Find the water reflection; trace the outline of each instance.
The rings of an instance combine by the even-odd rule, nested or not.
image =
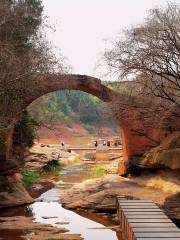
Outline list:
[[[105,229],[104,225],[79,215],[73,212],[63,208],[60,203],[58,203],[59,198],[65,188],[69,188],[74,182],[78,182],[88,178],[89,176],[88,169],[87,167],[73,166],[71,168],[65,169],[61,172],[60,180],[56,187],[52,189],[41,195],[41,197],[35,202],[27,207],[18,207],[10,209],[5,211],[1,211],[0,216],[33,216],[35,222],[47,224],[58,227],[64,227],[69,230],[70,233],[77,234],[82,234],[82,237],[86,240],[97,240],[102,239],[115,240],[117,239],[116,232],[109,229]],[[20,240],[24,239],[21,236],[26,234],[23,232],[14,231],[8,231],[0,232],[0,240]]]
[[[74,234],[81,233],[85,240],[98,240],[104,237],[106,237],[106,239],[113,240],[117,239],[116,234],[116,233],[109,229],[104,229],[103,225],[88,219],[77,214],[73,212],[63,208],[57,201],[58,201],[59,197],[62,193],[61,184],[64,189],[64,184],[62,181],[57,187],[52,189],[41,195],[40,199],[40,202],[37,202],[31,205],[30,208],[32,212],[36,222],[47,224],[50,224],[57,227],[62,225],[56,224],[59,222],[66,223],[68,224],[64,225],[70,232]]]

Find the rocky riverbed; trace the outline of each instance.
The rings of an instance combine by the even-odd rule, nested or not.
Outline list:
[[[129,176],[126,178],[118,176],[117,173],[119,159],[116,159],[102,166],[106,169],[106,173],[116,173],[116,174],[109,174],[104,177],[88,180],[79,184],[75,185],[61,196],[60,202],[67,208],[75,210],[82,209],[88,209],[92,211],[103,211],[107,212],[110,210],[115,210],[116,208],[115,204],[117,195],[125,195],[133,198],[142,199],[151,199],[161,207],[171,218],[180,219],[180,178],[178,172],[167,170],[160,170],[146,171],[139,176]],[[36,144],[31,150],[30,156],[26,160],[26,166],[31,166],[35,169],[37,165],[41,167],[54,159],[62,161],[67,166],[74,164],[78,158],[77,165],[81,164],[79,162],[80,156],[74,152],[61,151],[58,145],[46,145]],[[43,158],[38,158],[40,153]],[[31,159],[35,157],[34,161]],[[46,185],[50,186],[52,183]],[[156,193],[158,188],[158,194]]]
[[[50,179],[56,179],[54,187],[43,194],[38,198],[31,205],[9,209],[0,210],[0,239],[5,240],[12,240],[12,235],[14,240],[50,240],[79,240],[83,239],[88,240],[99,240],[105,235],[112,240],[120,239],[118,237],[117,221],[113,220],[111,214],[94,214],[85,211],[76,213],[75,212],[64,209],[60,203],[58,203],[59,198],[65,189],[71,187],[75,183],[83,181],[85,179],[89,178],[90,171],[89,167],[75,164],[64,168],[59,174],[59,176],[51,174],[46,176]],[[33,185],[38,188],[37,184]]]
[[[94,179],[87,180],[79,184],[74,185],[71,189],[69,189],[61,196],[60,201],[65,208],[76,210],[83,209],[87,209],[91,211],[100,212],[116,212],[116,196],[123,195],[135,199],[145,199],[152,200],[161,207],[170,218],[180,219],[180,196],[179,192],[175,193],[167,192],[160,190],[158,190],[155,188],[143,186],[140,180],[140,185],[136,177],[136,182],[132,179],[122,177],[115,175],[107,175],[103,177]]]
[[[55,240],[59,239],[66,240],[99,240],[105,235],[109,239],[114,240],[121,239],[121,233],[118,224],[116,213],[116,196],[123,195],[135,199],[151,199],[161,207],[169,217],[174,219],[178,222],[180,219],[180,181],[179,174],[169,170],[165,170],[147,171],[136,177],[130,175],[126,178],[117,175],[119,159],[112,160],[108,163],[85,163],[81,161],[78,154],[61,151],[58,145],[39,145],[34,146],[26,158],[25,168],[41,171],[50,161],[62,161],[65,167],[58,175],[49,174],[39,182],[32,185],[28,190],[31,196],[28,195],[28,199],[27,204],[34,201],[31,197],[36,198],[33,204],[23,207],[23,211],[16,208],[6,211],[0,210],[0,239],[5,240],[15,240]],[[98,178],[92,175],[92,168],[101,166],[105,169],[104,176]],[[22,180],[19,174],[13,174],[16,184]],[[67,208],[74,211],[66,210]],[[17,194],[15,190],[14,194]]]

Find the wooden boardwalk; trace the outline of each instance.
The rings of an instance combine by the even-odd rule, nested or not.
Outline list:
[[[123,197],[118,197],[117,202],[118,213],[118,217],[122,231],[124,240],[180,240],[180,230],[162,211],[156,204],[149,200],[129,200]]]

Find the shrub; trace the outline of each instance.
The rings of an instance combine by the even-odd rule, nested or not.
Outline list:
[[[29,116],[27,112],[28,111],[24,111],[21,119],[15,126],[13,137],[13,143],[16,147],[16,145],[26,148],[27,147],[31,148],[34,143],[34,139],[35,140],[37,136],[36,135],[36,128],[39,124],[36,121],[29,117]]]
[[[102,166],[98,166],[92,169],[92,173],[98,177],[100,177],[106,174],[106,168]]]
[[[63,164],[62,162],[55,160],[52,161],[48,163],[48,164],[43,167],[43,171],[46,172],[53,172],[57,174],[62,170]]]
[[[23,180],[23,184],[26,188],[31,186],[32,184],[38,182],[40,178],[40,175],[37,171],[31,170],[24,168],[25,169],[21,169],[22,179]]]

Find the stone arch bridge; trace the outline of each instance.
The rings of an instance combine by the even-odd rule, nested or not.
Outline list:
[[[5,105],[7,111],[3,111],[3,107],[0,103],[0,121],[4,121],[6,126],[6,131],[0,128],[1,141],[5,143],[5,147],[0,147],[0,175],[7,178],[6,186],[11,185],[11,188],[13,189],[12,185],[14,184],[16,190],[11,191],[11,193],[8,192],[8,199],[1,201],[1,194],[3,198],[4,190],[0,188],[0,208],[7,205],[19,205],[29,201],[27,196],[25,190],[22,190],[22,185],[17,181],[19,181],[15,175],[18,170],[19,166],[13,154],[12,139],[15,123],[19,120],[24,109],[31,103],[38,98],[48,93],[60,90],[79,90],[93,95],[105,102],[111,103],[118,98],[123,96],[123,95],[105,86],[99,79],[85,75],[67,74],[62,75],[54,74],[47,75],[41,75],[34,78],[29,87],[22,85],[22,89],[18,89],[17,96],[19,93],[20,104],[14,107],[11,101],[8,106]],[[150,139],[142,135],[136,134],[132,131],[135,128],[143,128],[143,121],[132,119],[125,120],[119,120],[119,125],[121,134],[123,153],[124,160],[119,165],[119,174],[124,175],[126,172],[128,161],[132,158],[141,155],[154,144]],[[18,196],[14,203],[13,195]],[[17,194],[18,190],[20,194]],[[131,112],[129,112],[130,116]],[[151,134],[150,130],[149,134]]]

